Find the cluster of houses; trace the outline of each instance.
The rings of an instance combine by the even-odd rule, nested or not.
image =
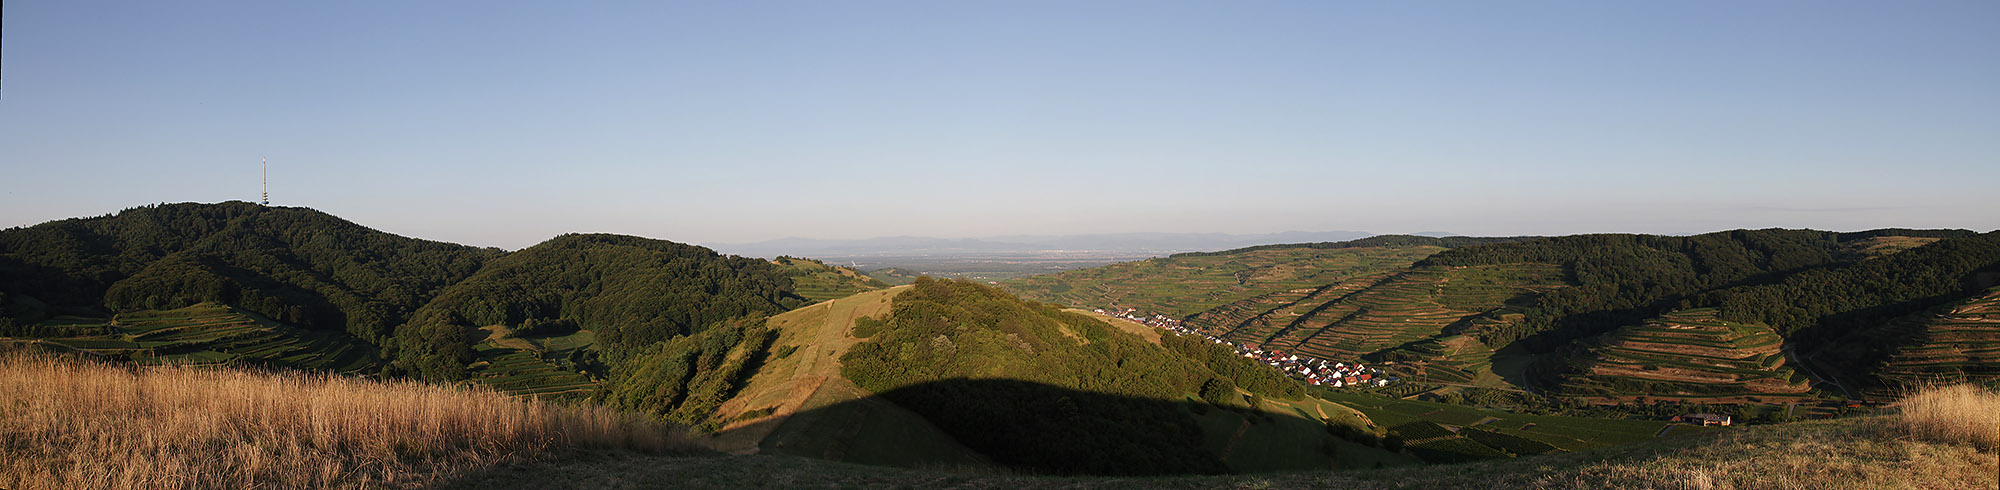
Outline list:
[[[1167,317],[1163,315],[1150,315],[1138,312],[1135,308],[1127,308],[1119,311],[1109,311],[1102,309],[1096,309],[1095,312],[1132,321],[1149,326],[1170,330],[1185,335],[1194,335],[1202,337],[1219,344],[1229,343],[1222,339],[1199,332],[1189,327],[1184,326],[1180,320]]]
[[[1184,324],[1180,320],[1156,314],[1146,314],[1131,308],[1121,310],[1107,311],[1103,309],[1094,310],[1099,313],[1129,320],[1149,326],[1170,330],[1183,335],[1192,335],[1207,339],[1214,343],[1229,345],[1235,349],[1239,355],[1264,363],[1311,384],[1335,387],[1382,387],[1400,380],[1396,377],[1387,375],[1378,369],[1355,363],[1338,362],[1275,351],[1266,351],[1250,345],[1240,345],[1205,333]]]
[[[1236,346],[1239,354],[1265,363],[1302,379],[1313,385],[1324,385],[1334,387],[1377,387],[1386,386],[1399,378],[1386,375],[1376,368],[1369,367],[1358,362],[1351,364],[1295,355],[1289,355],[1279,351],[1265,351],[1249,346]]]

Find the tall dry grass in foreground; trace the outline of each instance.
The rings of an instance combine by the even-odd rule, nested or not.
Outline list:
[[[1928,441],[1960,444],[1968,444],[1988,450],[2000,449],[2000,393],[1971,385],[1956,385],[1919,390],[1894,404],[1901,412],[1897,424],[1911,435]]]
[[[515,400],[500,394],[403,382],[377,382],[322,375],[261,373],[226,369],[182,367],[130,367],[46,356],[0,354],[0,487],[13,490],[49,488],[340,488],[420,485],[496,466],[530,460],[554,448],[575,447],[663,450],[687,447],[678,432],[611,410]]]

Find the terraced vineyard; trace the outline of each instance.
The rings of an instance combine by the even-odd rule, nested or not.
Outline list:
[[[1953,306],[1949,310],[1917,320],[1919,330],[1913,343],[1900,347],[1883,366],[1878,375],[1887,385],[1906,387],[1934,383],[1966,380],[1981,381],[2000,379],[2000,286],[1988,290],[1982,295]]]
[[[1580,375],[1572,375],[1563,381],[1562,391],[1598,401],[1679,400],[1713,403],[1768,403],[1809,398],[1806,374],[1793,370],[1781,349],[1783,339],[1772,329],[1762,325],[1729,323],[1715,319],[1715,310],[1705,308],[1675,312],[1639,325],[1622,327],[1591,351]]]
[[[1361,277],[1324,286],[1281,291],[1231,303],[1189,317],[1188,324],[1234,342],[1328,359],[1355,359],[1404,347],[1396,360],[1417,362],[1409,368],[1435,381],[1492,384],[1500,382],[1490,369],[1495,350],[1464,334],[1485,324],[1504,322],[1514,317],[1504,308],[1530,300],[1540,292],[1564,286],[1562,271],[1557,266],[1541,264],[1513,264],[1491,266],[1409,269]]]
[[[1180,318],[1261,296],[1298,290],[1315,290],[1331,284],[1347,283],[1399,269],[1444,249],[1436,246],[1372,247],[1338,249],[1280,248],[1216,255],[1186,255],[1124,263],[1005,282],[1001,285],[1028,299],[1084,307],[1127,307]]]
[[[598,381],[587,375],[576,364],[579,353],[593,343],[595,336],[592,331],[586,330],[558,336],[508,338],[505,327],[487,327],[488,338],[474,346],[475,362],[468,367],[474,380],[511,395],[547,398],[568,398],[588,396],[598,388]]]
[[[131,359],[139,363],[219,364],[236,362],[348,373],[374,373],[382,364],[372,348],[341,333],[310,330],[281,324],[225,305],[203,303],[175,310],[147,310],[119,314],[109,320],[72,317],[60,317],[44,323],[76,335],[41,339],[48,342],[76,349]]]

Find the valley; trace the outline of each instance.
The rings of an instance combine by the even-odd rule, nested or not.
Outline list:
[[[1941,381],[1995,383],[2000,319],[2000,236],[1943,229],[1843,233],[1791,230],[1742,230],[1694,236],[1598,235],[1493,238],[1388,236],[1341,242],[1263,245],[1222,252],[1190,253],[988,283],[890,273],[900,286],[816,258],[740,258],[685,244],[619,235],[566,235],[511,253],[385,235],[310,210],[225,204],[160,206],[0,233],[0,334],[10,349],[130,365],[269,370],[401,380],[605,410],[672,425],[698,450],[738,458],[797,458],[977,474],[1035,474],[1085,478],[1300,472],[1353,475],[1438,464],[1482,465],[1711,439],[1745,430],[1671,422],[1695,413],[1733,415],[1739,425],[1867,415],[1905,387]],[[1320,385],[1288,357],[1367,365],[1372,375],[1398,381]],[[1848,386],[1867,387],[1870,400],[1846,400]]]

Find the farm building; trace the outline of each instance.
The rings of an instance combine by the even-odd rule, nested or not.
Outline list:
[[[1718,416],[1718,414],[1684,414],[1684,416],[1676,416],[1672,422],[1688,422],[1688,424],[1702,424],[1702,426],[1728,426],[1730,423],[1730,416]]]

